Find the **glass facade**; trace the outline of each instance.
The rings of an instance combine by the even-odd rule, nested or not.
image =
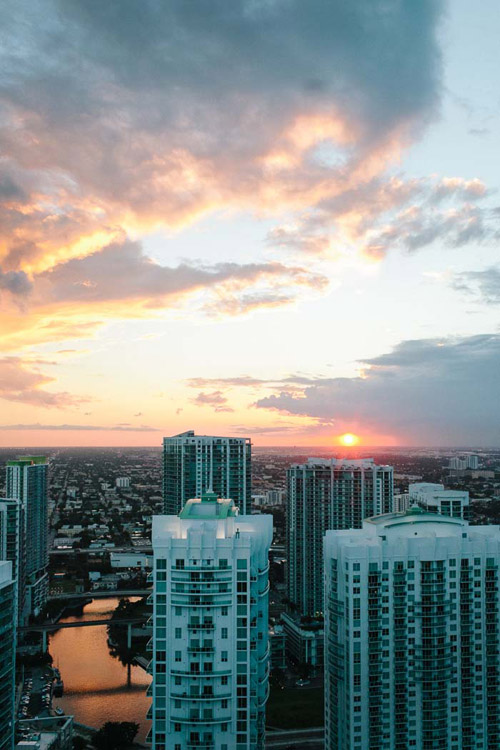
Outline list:
[[[15,587],[12,577],[12,566],[10,562],[0,562],[0,750],[11,750],[14,746],[14,707],[15,685],[15,644],[16,640],[15,615]]]
[[[208,490],[213,490],[218,497],[233,499],[243,515],[250,511],[251,493],[251,441],[247,438],[197,436],[191,431],[163,439],[163,493],[165,514],[178,514],[187,500],[198,497]]]
[[[16,499],[22,503],[21,512],[24,526],[21,543],[24,573],[18,584],[20,595],[20,601],[25,598],[27,616],[39,613],[46,603],[48,588],[48,464],[46,458],[41,456],[28,456],[7,462],[6,475],[6,495],[8,499]]]
[[[393,502],[393,468],[388,466],[377,466],[370,459],[350,462],[340,460],[310,459],[305,465],[292,465],[287,471],[287,527],[286,534],[288,565],[288,597],[301,614],[313,616],[323,612],[323,561],[321,552],[325,532],[330,529],[360,528],[364,518],[377,514],[391,511]]]

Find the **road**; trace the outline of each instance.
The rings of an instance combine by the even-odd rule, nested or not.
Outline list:
[[[96,626],[112,624],[115,625],[138,625],[142,624],[146,621],[147,617],[139,618],[118,618],[112,619],[112,618],[89,620],[80,620],[73,622],[58,622],[47,624],[36,624],[20,627],[19,630],[23,632],[31,631],[32,632],[50,632],[62,629],[70,628]]]
[[[153,554],[152,546],[138,546],[136,547],[111,547],[67,549],[50,549],[49,552],[50,556],[75,556],[75,554],[82,555],[94,554],[111,553],[146,554]]]
[[[49,595],[48,601],[69,600],[105,598],[124,597],[136,596],[141,597],[150,595],[153,591],[151,587],[148,589],[134,589],[112,590],[95,590],[78,593],[69,593],[53,594]]]
[[[318,727],[301,730],[275,731],[266,731],[266,750],[301,750],[306,747],[309,750],[324,750],[324,727]]]

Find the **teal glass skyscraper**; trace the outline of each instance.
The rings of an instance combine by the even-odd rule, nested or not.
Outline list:
[[[324,533],[329,529],[360,528],[364,518],[393,510],[393,467],[375,464],[373,459],[333,459],[311,458],[304,464],[293,464],[287,471],[287,522],[286,535],[288,566],[288,598],[296,610],[302,615],[313,616],[323,612],[323,567],[322,550]]]
[[[19,500],[12,499],[8,500],[0,500],[0,560],[7,560],[12,562],[12,574],[16,584],[16,610],[18,614],[17,622],[19,627],[24,625],[27,614],[25,607],[25,549],[24,516],[23,503]]]
[[[25,575],[26,606],[28,614],[38,615],[47,602],[48,586],[48,463],[45,457],[37,456],[27,456],[6,462],[6,498],[22,501],[24,517]]]
[[[212,490],[219,498],[232,498],[242,514],[250,513],[251,497],[251,442],[249,438],[198,436],[191,430],[172,437],[165,437],[163,441],[163,487],[164,513],[171,515],[178,514],[188,499],[199,497],[208,490]]]
[[[0,561],[0,568],[0,750],[12,750],[14,746],[14,711],[15,689],[15,645],[16,641],[15,610],[15,586],[12,575],[12,563],[8,561]]]

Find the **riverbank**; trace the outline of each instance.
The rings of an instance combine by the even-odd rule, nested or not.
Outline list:
[[[106,721],[115,722],[132,721],[141,725],[136,740],[136,747],[144,744],[150,725],[146,716],[152,700],[145,695],[152,678],[145,671],[143,664],[123,665],[120,660],[112,656],[108,644],[108,631],[106,625],[77,628],[62,628],[56,631],[50,640],[49,649],[54,661],[58,665],[64,680],[64,696],[57,701],[66,713],[74,716],[77,723],[86,727],[99,729]],[[96,599],[86,605],[82,614],[61,619],[65,622],[102,619],[109,617],[115,610],[118,603],[114,597],[107,599]]]
[[[88,743],[92,744],[94,735],[97,733],[98,729],[76,722],[75,721],[73,725],[74,731],[74,735],[81,737]],[[149,746],[139,743],[134,742],[134,743],[128,746],[129,750],[150,750]],[[125,748],[122,750],[126,750]]]

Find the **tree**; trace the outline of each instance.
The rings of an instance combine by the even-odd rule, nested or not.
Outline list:
[[[74,738],[73,736],[73,750],[86,750],[87,746],[87,742],[83,737],[79,736],[75,736]]]
[[[129,745],[131,745],[139,729],[139,724],[132,722],[106,722],[97,733],[93,736],[93,743],[97,750],[121,750]]]

